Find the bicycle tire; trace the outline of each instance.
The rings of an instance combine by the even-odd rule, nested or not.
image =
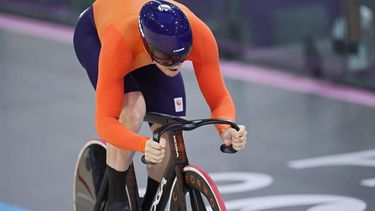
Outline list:
[[[214,211],[225,211],[227,210],[225,206],[224,202],[217,187],[211,177],[201,168],[197,166],[193,165],[188,165],[183,168],[183,177],[184,183],[187,188],[189,192],[189,196],[192,210],[197,211],[204,211],[208,208]],[[170,194],[170,199],[171,201],[170,206],[170,210],[179,210],[178,204],[173,203],[172,200],[178,201],[178,197],[174,196],[177,192],[175,184],[177,184],[175,180],[172,187],[172,191]],[[202,197],[206,199],[206,204],[203,203]]]
[[[98,192],[102,183],[103,178],[106,168],[106,149],[105,142],[100,140],[93,139],[88,141],[82,148],[79,152],[75,167],[73,186],[73,203],[74,211],[93,210]]]

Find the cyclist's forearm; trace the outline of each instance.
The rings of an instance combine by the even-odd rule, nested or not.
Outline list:
[[[119,122],[116,118],[108,117],[97,117],[96,121],[96,125],[98,133],[99,133],[100,137],[107,141],[113,145],[122,149],[129,150],[133,150],[138,151],[144,153],[146,141],[150,138],[143,136],[139,135],[135,133],[121,124]]]
[[[236,118],[236,112],[234,104],[230,95],[228,95],[222,98],[223,99],[218,100],[219,102],[215,108],[211,110],[211,118],[218,118],[223,119],[230,120],[234,122]],[[215,125],[215,126],[218,130],[220,134],[226,130],[229,126],[227,125]]]

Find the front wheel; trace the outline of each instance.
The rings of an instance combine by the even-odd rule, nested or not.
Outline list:
[[[224,203],[219,191],[211,177],[204,170],[197,166],[193,165],[188,165],[183,168],[183,181],[188,190],[188,197],[190,201],[190,208],[188,204],[187,208],[183,208],[183,210],[189,210],[189,208],[194,211],[203,211],[207,210],[218,211],[225,211],[227,210]],[[181,210],[181,204],[173,203],[174,199],[177,203],[177,199],[178,191],[178,187],[174,181],[173,188],[171,194],[170,200],[171,200],[170,206],[170,210]]]

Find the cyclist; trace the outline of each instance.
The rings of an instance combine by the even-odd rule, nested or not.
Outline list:
[[[91,82],[96,90],[96,115],[95,119],[97,131],[101,137],[107,141],[107,169],[109,181],[109,192],[106,211],[128,210],[125,194],[125,181],[127,170],[135,151],[144,153],[147,160],[158,164],[148,166],[148,175],[147,190],[144,197],[143,210],[148,210],[153,196],[156,192],[165,164],[162,159],[168,154],[166,139],[162,139],[157,143],[146,137],[137,134],[146,112],[151,111],[177,116],[185,116],[186,110],[186,103],[184,83],[179,69],[185,60],[192,61],[201,91],[210,108],[212,117],[228,119],[235,122],[235,108],[230,95],[226,88],[220,71],[217,44],[213,35],[209,28],[185,6],[175,1],[121,0],[97,0],[85,11],[81,15],[74,32],[74,47],[78,59],[87,72]],[[246,146],[247,132],[245,126],[240,125],[240,132],[223,125],[216,125],[220,135],[226,145],[232,144],[234,149],[240,150]],[[157,125],[152,125],[150,129],[155,129]]]

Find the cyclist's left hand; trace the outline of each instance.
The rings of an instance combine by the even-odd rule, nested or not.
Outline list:
[[[247,140],[247,131],[245,126],[243,125],[238,125],[240,129],[239,131],[234,130],[236,129],[230,128],[229,128],[222,133],[221,136],[226,146],[230,146],[232,143],[233,148],[238,151],[242,149],[246,146]]]

